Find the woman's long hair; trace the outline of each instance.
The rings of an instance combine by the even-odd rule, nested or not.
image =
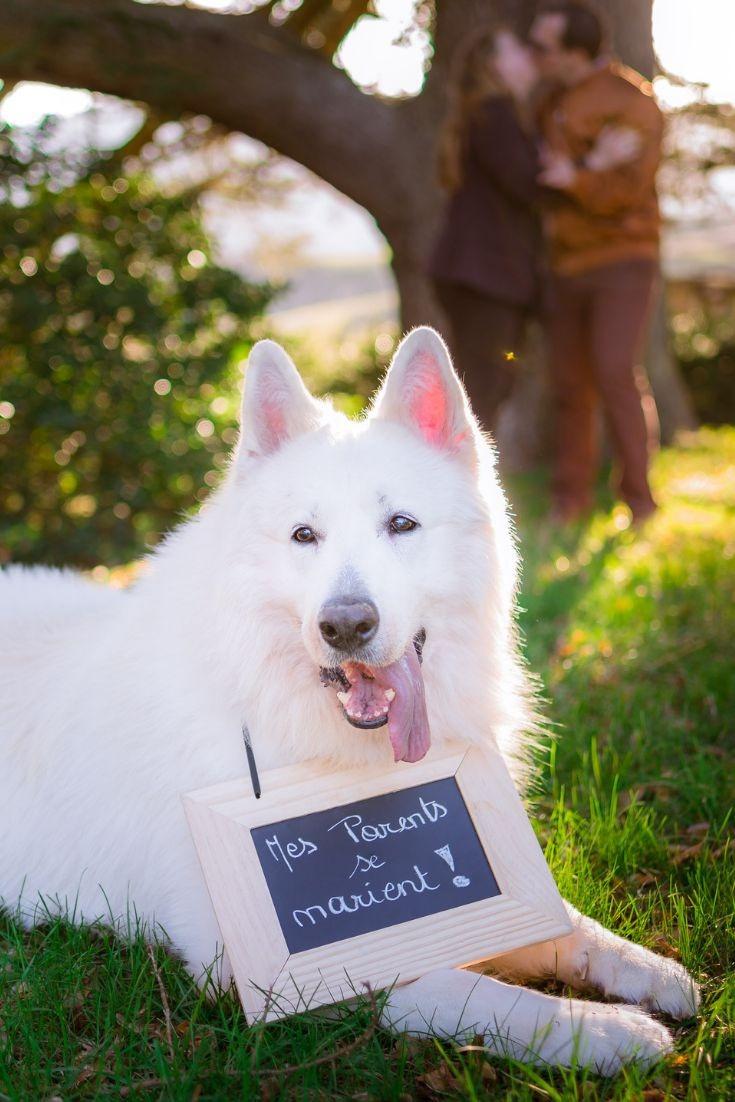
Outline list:
[[[440,133],[438,147],[439,182],[446,191],[455,191],[462,182],[462,164],[468,127],[472,116],[482,102],[491,97],[508,95],[508,91],[498,75],[493,76],[492,56],[495,50],[497,34],[507,26],[499,21],[485,22],[464,39],[458,48],[453,59],[448,84],[448,105]]]

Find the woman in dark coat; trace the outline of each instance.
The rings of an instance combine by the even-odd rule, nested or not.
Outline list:
[[[536,213],[538,164],[537,152],[531,131],[528,102],[536,77],[531,56],[511,31],[491,25],[474,35],[461,49],[451,87],[450,107],[440,140],[440,178],[449,196],[441,230],[431,256],[430,271],[439,301],[450,327],[450,345],[476,413],[485,429],[493,429],[499,408],[512,389],[526,316],[537,295],[541,237]]]

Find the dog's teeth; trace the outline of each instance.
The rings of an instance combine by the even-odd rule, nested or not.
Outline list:
[[[350,694],[346,691],[341,691],[336,694],[338,699],[345,707],[346,705]]]
[[[385,691],[385,696],[388,702],[392,702],[396,694],[394,689],[390,688]]]

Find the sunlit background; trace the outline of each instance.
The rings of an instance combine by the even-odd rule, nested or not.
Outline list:
[[[735,103],[735,69],[732,56],[732,44],[735,39],[735,4],[728,0],[655,0],[653,16],[654,46],[663,69],[690,82],[700,82],[706,86],[705,96],[713,102]],[[659,79],[657,91],[666,101],[669,83]]]
[[[290,170],[300,183],[279,211],[249,210],[244,217],[228,209],[228,244],[223,242],[223,261],[243,266],[259,240],[299,240],[302,251],[314,259],[347,258],[379,259],[384,257],[384,245],[370,216],[295,165]],[[701,95],[714,102],[735,103],[735,65],[731,54],[735,35],[735,0],[654,0],[654,43],[662,70],[676,78],[705,85]],[[421,89],[428,39],[425,32],[413,26],[414,0],[375,0],[376,16],[363,16],[342,44],[337,60],[360,86],[389,96],[414,95]],[[18,126],[32,124],[49,112],[68,118],[67,139],[85,140],[101,148],[118,146],[138,126],[139,114],[135,108],[86,91],[22,82],[3,100],[1,112],[5,121]],[[697,93],[662,76],[656,79],[656,92],[664,106],[678,107]],[[247,9],[248,4],[222,0],[203,0],[200,6],[216,10]],[[89,108],[96,103],[104,108],[90,117]],[[211,220],[216,233],[219,220],[214,213]],[[233,217],[238,231],[233,235]]]

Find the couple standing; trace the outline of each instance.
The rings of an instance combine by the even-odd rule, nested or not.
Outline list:
[[[546,325],[550,374],[556,414],[552,512],[559,521],[572,521],[590,509],[597,457],[596,420],[598,397],[606,415],[618,468],[620,493],[639,523],[656,509],[648,481],[648,458],[654,408],[636,368],[658,268],[659,221],[655,181],[662,136],[662,116],[644,79],[609,57],[605,23],[589,0],[550,0],[541,5],[525,44],[503,26],[485,26],[463,45],[452,84],[452,101],[440,142],[440,175],[450,197],[430,268],[437,294],[450,326],[454,354],[474,408],[485,428],[493,428],[499,407],[511,392],[526,315],[541,303]]]

